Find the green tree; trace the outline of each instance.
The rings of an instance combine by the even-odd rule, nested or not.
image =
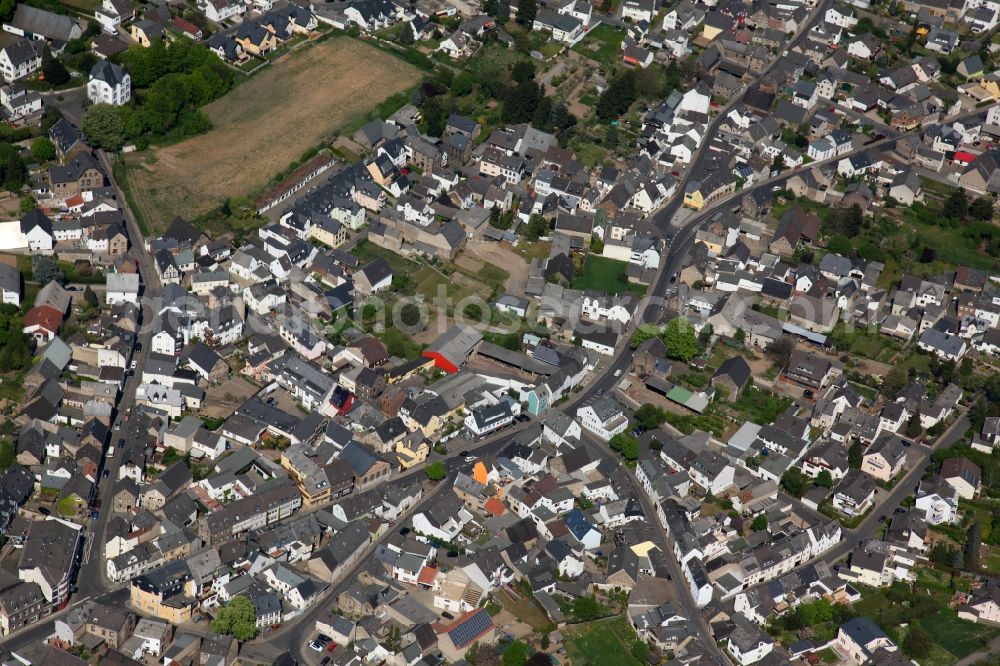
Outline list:
[[[815,480],[815,485],[820,487],[831,488],[833,484],[832,474],[828,470],[825,469],[820,471]]]
[[[985,197],[979,197],[969,206],[969,213],[974,219],[978,220],[987,221],[992,220],[994,211],[993,203],[992,199]]]
[[[652,430],[656,428],[664,422],[665,416],[662,410],[653,404],[645,403],[638,408],[634,413],[634,417],[639,428],[645,431]]]
[[[895,365],[890,370],[882,379],[880,390],[883,396],[890,399],[895,397],[908,381],[907,370],[899,365]]]
[[[537,4],[536,0],[518,0],[517,22],[522,25],[527,27],[531,27],[537,15]]]
[[[788,364],[791,354],[795,348],[795,341],[791,336],[785,335],[781,335],[776,341],[767,346],[765,350],[766,354],[771,357],[779,368],[785,368]]]
[[[608,87],[600,96],[596,107],[596,112],[599,119],[606,122],[614,119],[628,111],[632,104],[636,99],[634,79],[634,70],[626,70],[611,81]]]
[[[908,656],[915,659],[919,659],[927,657],[930,653],[933,647],[932,641],[929,635],[919,624],[915,622],[910,624],[909,631],[903,643],[903,652]]]
[[[31,143],[31,150],[33,159],[38,162],[46,162],[55,159],[56,155],[55,147],[51,140],[45,137],[38,137]]]
[[[46,81],[54,85],[60,85],[69,81],[70,75],[67,69],[59,59],[50,57],[42,64],[42,72]]]
[[[65,274],[54,259],[50,257],[39,255],[33,255],[32,260],[32,273],[34,281],[43,286],[52,281],[62,284],[65,284]]]
[[[600,603],[595,600],[591,595],[574,599],[572,603],[572,614],[582,621],[590,621],[598,619],[603,613],[604,610]]]
[[[784,168],[784,158],[783,154],[778,154],[773,160],[771,166],[771,171],[776,174],[781,172]]]
[[[10,19],[13,15],[16,5],[16,0],[0,0],[0,19]]]
[[[853,251],[853,247],[850,240],[846,236],[840,235],[835,235],[827,242],[827,249],[829,252],[845,256],[850,256]]]
[[[765,514],[761,513],[755,517],[751,524],[750,529],[755,532],[761,531],[767,528],[768,522],[767,518]]]
[[[860,469],[863,461],[863,452],[864,450],[862,446],[859,442],[855,442],[849,447],[848,456],[849,467],[852,469]]]
[[[629,436],[626,440],[622,442],[621,453],[624,459],[631,462],[637,460],[639,455],[639,451],[638,442],[635,437]]]
[[[513,641],[507,647],[503,654],[501,662],[503,666],[523,666],[527,663],[529,656],[529,648],[527,644],[521,641]]]
[[[505,122],[518,123],[526,123],[531,121],[542,97],[541,88],[532,80],[528,80],[518,84],[509,91],[505,98],[502,113],[502,118]]]
[[[945,217],[956,221],[962,219],[968,212],[968,200],[965,192],[963,188],[955,188],[946,200],[942,211]]]
[[[211,625],[212,630],[216,633],[232,636],[240,641],[249,641],[257,634],[256,619],[256,611],[250,600],[242,596],[236,596],[227,604],[219,609]]]
[[[439,481],[443,479],[447,476],[447,471],[442,461],[436,461],[426,465],[425,472],[428,478],[432,481]]]
[[[125,122],[120,107],[105,104],[95,104],[85,111],[81,122],[82,128],[89,141],[94,147],[109,151],[117,151],[124,145],[126,138]]]
[[[980,521],[977,519],[972,523],[967,532],[963,556],[963,568],[968,571],[978,573],[980,569],[980,554],[982,542]]]
[[[16,192],[26,183],[27,172],[18,148],[10,143],[2,142],[0,145],[0,186],[9,191]]]
[[[609,440],[608,444],[611,449],[617,452],[621,452],[628,446],[630,441],[635,443],[635,437],[628,433],[620,433],[615,435]]]
[[[694,328],[688,320],[682,317],[673,318],[666,326],[662,338],[667,351],[667,355],[671,358],[687,362],[698,353],[698,339]]]
[[[520,83],[534,79],[536,72],[536,65],[531,60],[523,59],[516,62],[511,69],[511,76],[515,82]]]
[[[808,479],[802,473],[798,467],[790,467],[782,476],[780,482],[785,491],[794,497],[801,498],[807,487],[808,483]]]
[[[84,300],[89,307],[93,308],[97,308],[99,305],[99,300],[97,295],[91,287],[87,285],[84,291]]]
[[[914,439],[920,436],[922,432],[922,428],[919,414],[914,413],[908,421],[905,433],[909,438]]]

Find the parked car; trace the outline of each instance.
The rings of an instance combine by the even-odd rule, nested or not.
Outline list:
[[[105,479],[106,479],[109,477],[110,471],[111,470],[105,469],[104,469],[102,474],[102,478]]]
[[[46,516],[51,515],[51,511],[48,508],[44,507],[39,507],[38,512],[41,514]]]

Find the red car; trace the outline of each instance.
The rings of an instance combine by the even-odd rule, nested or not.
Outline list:
[[[328,652],[332,652],[337,648],[337,644],[334,642],[332,642],[328,645],[327,650]]]

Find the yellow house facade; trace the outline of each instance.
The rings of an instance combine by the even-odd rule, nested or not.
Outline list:
[[[197,603],[193,598],[176,596],[164,600],[159,593],[147,591],[134,584],[130,588],[130,602],[133,608],[145,615],[149,615],[166,621],[176,625],[182,624],[192,619],[192,612]]]
[[[420,438],[419,442],[415,444],[406,443],[408,438],[398,441],[395,450],[401,469],[406,470],[425,461],[429,455],[430,449],[428,441],[424,438]]]

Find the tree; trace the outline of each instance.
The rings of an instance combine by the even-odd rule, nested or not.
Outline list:
[[[68,71],[61,61],[56,58],[50,57],[42,64],[42,72],[46,80],[53,85],[60,85],[69,81],[70,75]]]
[[[662,338],[669,357],[687,362],[699,352],[697,335],[691,323],[683,317],[678,317],[673,319],[666,325]]]
[[[52,281],[62,284],[66,282],[64,273],[55,260],[50,257],[39,255],[33,255],[32,260],[32,268],[33,280],[43,286]]]
[[[905,654],[912,658],[917,659],[927,657],[933,646],[929,634],[917,623],[911,623],[907,637],[905,639],[902,647]]]
[[[608,88],[601,94],[596,107],[596,112],[599,119],[606,122],[612,120],[628,111],[636,97],[634,79],[634,70],[629,69],[619,75],[610,82]]]
[[[624,453],[625,449],[638,445],[635,437],[628,433],[620,433],[613,436],[608,443],[610,448],[614,451]]]
[[[639,456],[639,451],[638,442],[635,437],[629,436],[622,444],[621,453],[624,459],[631,462],[637,460]]]
[[[236,596],[227,604],[218,610],[211,626],[214,633],[229,635],[240,641],[247,641],[251,639],[257,634],[256,619],[256,611],[250,600],[242,596]]]
[[[709,323],[705,323],[698,335],[698,340],[699,344],[702,349],[707,349],[711,341],[714,331],[712,325]]]
[[[801,471],[798,467],[790,467],[782,476],[780,482],[785,491],[794,497],[801,498],[806,489],[808,481]]]
[[[853,251],[853,247],[850,240],[845,236],[837,234],[828,240],[827,249],[829,252],[845,256],[849,256]]]
[[[501,662],[503,666],[522,666],[527,663],[529,656],[529,649],[528,645],[521,641],[512,641],[504,652]]]
[[[99,300],[97,295],[91,287],[90,285],[87,285],[84,292],[84,301],[90,308],[95,309],[99,307]]]
[[[536,0],[518,0],[517,22],[522,25],[528,27],[532,26],[537,14],[537,4]]]
[[[27,173],[24,164],[17,147],[9,143],[0,143],[0,186],[9,191],[16,192],[25,184]]]
[[[898,365],[894,365],[890,370],[882,379],[880,391],[887,399],[893,399],[906,384],[908,380],[906,369]]]
[[[771,357],[779,368],[783,368],[787,366],[791,355],[795,348],[795,341],[791,336],[781,335],[776,341],[767,346],[766,351],[767,355]]]
[[[905,433],[909,438],[914,439],[920,436],[922,429],[919,413],[914,413],[908,421]]]
[[[967,532],[963,558],[963,568],[968,571],[973,572],[979,572],[980,568],[980,554],[982,541],[981,534],[981,525],[978,519],[972,523]]]
[[[662,410],[653,404],[647,403],[639,407],[634,413],[634,417],[639,428],[644,431],[652,430],[656,428],[664,422],[665,416]]]
[[[534,79],[536,72],[536,65],[530,60],[524,59],[516,62],[511,69],[511,75],[515,82],[520,83]]]
[[[16,460],[16,450],[14,445],[10,438],[6,437],[0,440],[0,469],[4,470],[11,466]]]
[[[118,151],[124,144],[126,139],[124,119],[120,107],[113,106],[106,104],[95,104],[86,110],[82,119],[82,127],[90,143],[95,147],[109,151]]]
[[[765,514],[762,513],[755,517],[750,526],[751,530],[755,532],[760,531],[766,529],[768,522],[767,518]]]
[[[815,483],[818,486],[827,488],[831,488],[833,484],[832,474],[828,470],[824,470],[820,471],[816,478]]]
[[[436,461],[427,465],[425,472],[428,478],[432,481],[439,481],[443,479],[447,476],[447,471],[442,461]]]
[[[984,197],[979,197],[969,207],[969,214],[976,220],[988,221],[992,220],[994,211],[992,198]]]
[[[852,469],[860,469],[863,461],[863,447],[859,442],[855,442],[849,447],[848,456],[849,467]]]
[[[55,147],[51,140],[45,137],[38,137],[31,143],[31,150],[33,159],[38,162],[46,162],[55,159],[56,155]]]
[[[542,97],[541,90],[535,80],[528,80],[520,83],[509,91],[505,98],[502,113],[502,117],[505,122],[518,123],[526,123],[531,121]]]
[[[962,219],[968,213],[968,200],[963,188],[955,188],[951,193],[945,203],[942,211],[945,217],[955,221]]]
[[[776,174],[781,172],[784,167],[784,158],[783,154],[778,154],[773,160],[771,166],[771,171]]]
[[[590,621],[598,619],[601,615],[603,610],[601,605],[591,595],[574,599],[572,603],[572,614],[582,621]]]

